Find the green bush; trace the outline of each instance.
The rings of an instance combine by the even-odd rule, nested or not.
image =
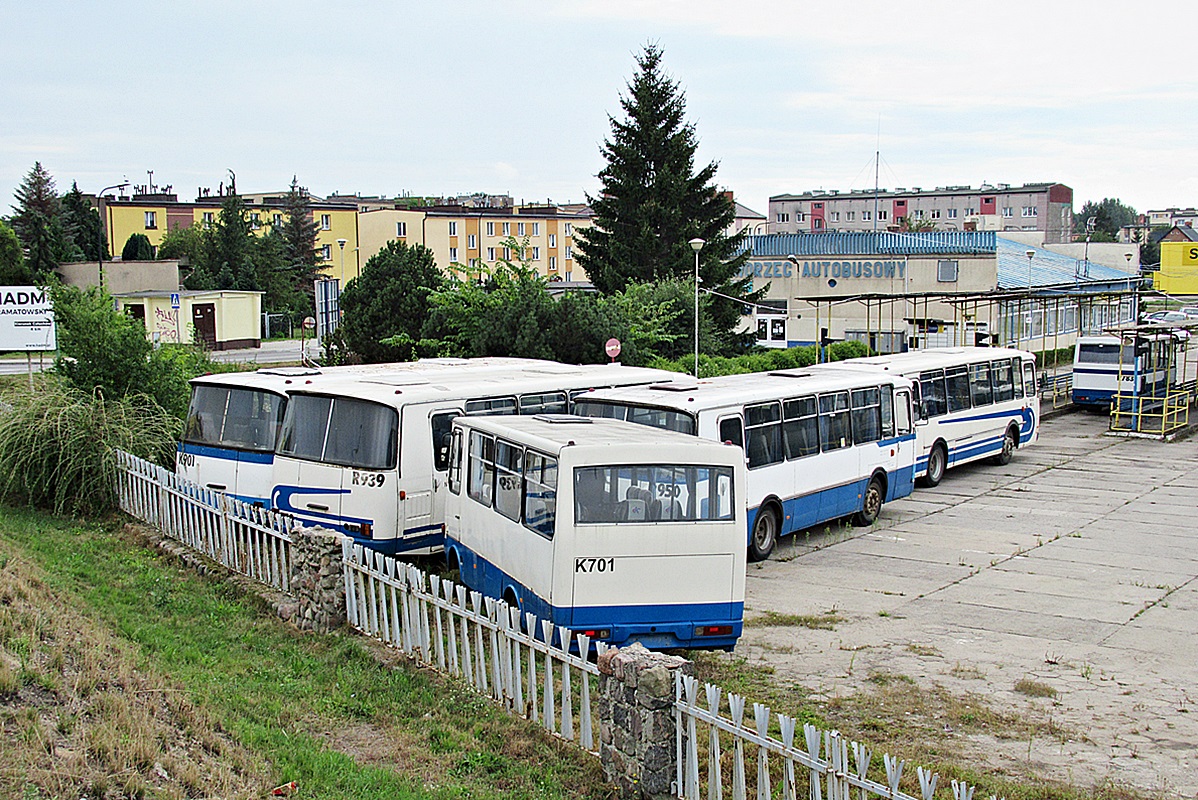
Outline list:
[[[700,377],[707,377],[800,368],[816,363],[816,349],[814,345],[800,347],[769,349],[760,349],[735,357],[710,356],[699,354]],[[826,359],[831,362],[867,356],[870,352],[864,343],[853,341],[831,343],[826,349]],[[694,355],[688,355],[673,360],[654,358],[646,365],[653,368],[692,374],[694,365]]]
[[[100,390],[88,394],[48,379],[35,390],[24,390],[7,397],[11,408],[0,414],[0,500],[11,503],[25,503],[61,514],[99,514],[115,507],[116,448],[167,466],[172,464],[175,438],[181,430],[181,421],[142,394],[109,399]]]

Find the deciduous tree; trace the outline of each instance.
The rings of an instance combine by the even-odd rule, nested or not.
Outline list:
[[[122,250],[121,257],[122,261],[141,261],[153,259],[153,249],[149,239],[144,233],[133,233],[128,238]]]
[[[433,253],[419,244],[410,246],[403,242],[391,241],[367,261],[360,276],[350,280],[342,292],[340,303],[345,341],[352,350],[369,363],[413,358],[413,343],[418,341],[430,309],[430,295],[442,287],[445,279],[436,265]],[[395,344],[383,344],[382,340],[401,336]],[[400,341],[410,342],[404,347]]]

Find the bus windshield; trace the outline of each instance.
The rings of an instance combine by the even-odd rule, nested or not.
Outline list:
[[[286,403],[286,398],[266,391],[210,385],[194,385],[183,437],[184,442],[203,445],[222,446],[254,451],[267,452],[273,451]]]
[[[680,411],[582,399],[574,401],[574,413],[578,416],[619,419],[651,427],[684,433],[690,435],[696,435],[696,423],[694,417],[684,412]]]
[[[654,521],[712,521],[732,519],[734,513],[733,470],[729,467],[664,465],[578,467],[574,471],[575,517],[577,524],[603,524]]]

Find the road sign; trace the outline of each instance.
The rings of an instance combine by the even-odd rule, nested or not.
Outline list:
[[[621,354],[621,344],[619,340],[615,338],[610,338],[605,344],[605,352],[613,361]]]
[[[171,293],[170,297],[171,307],[173,309],[179,309],[181,304],[180,301],[180,293]]]
[[[303,319],[302,323],[302,327],[306,330],[311,330],[315,329],[316,325],[316,320],[313,316],[308,316]]]

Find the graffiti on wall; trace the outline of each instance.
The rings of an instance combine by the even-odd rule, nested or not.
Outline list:
[[[154,320],[152,334],[156,340],[176,343],[180,341],[179,309],[165,309],[159,308],[154,310]]]

